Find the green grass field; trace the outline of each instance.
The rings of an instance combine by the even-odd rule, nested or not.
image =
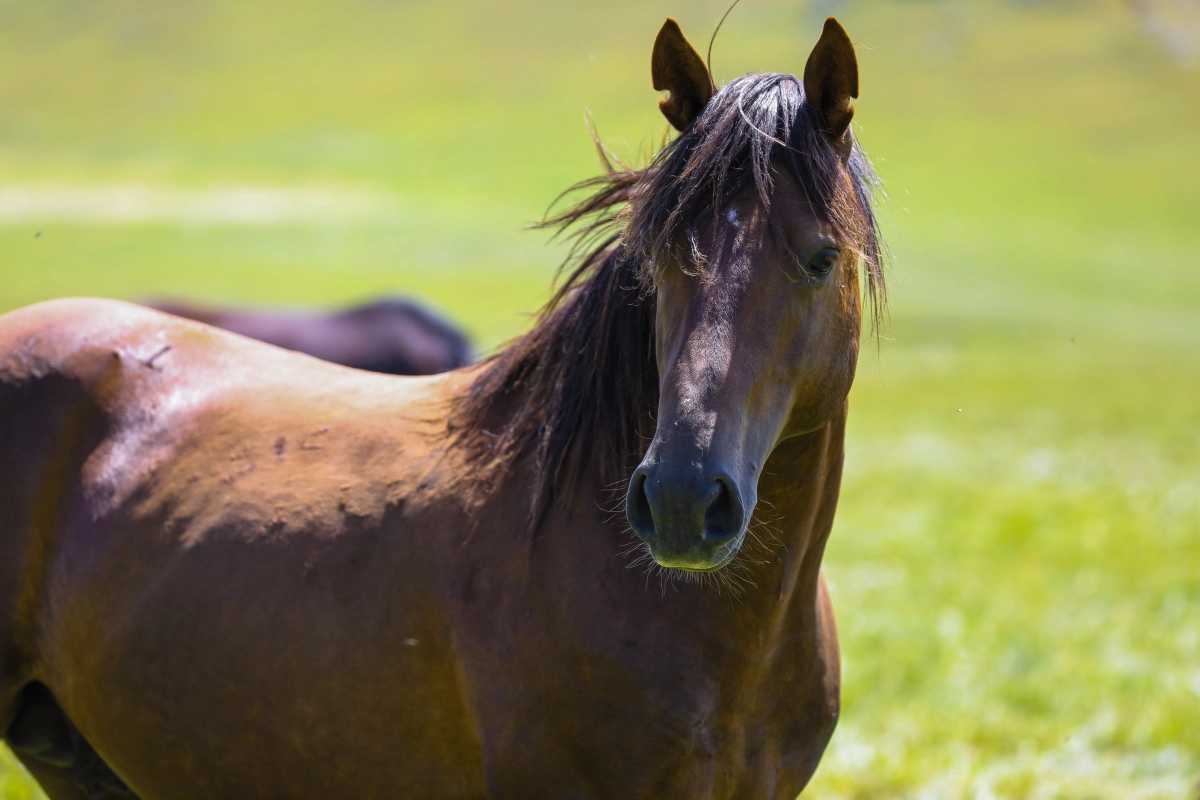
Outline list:
[[[834,11],[862,47],[858,131],[889,188],[882,215],[892,251],[892,313],[880,348],[866,347],[852,402],[848,475],[826,565],[844,643],[844,715],[807,798],[1033,798],[1194,800],[1200,792],[1200,60],[1172,57],[1124,2],[743,1],[713,50],[718,79],[761,70],[800,72],[825,12]],[[246,303],[336,305],[386,291],[419,294],[458,318],[486,348],[520,331],[543,298],[562,249],[525,230],[560,190],[597,169],[582,118],[586,106],[613,150],[636,162],[665,132],[649,83],[649,47],[664,16],[673,15],[702,43],[724,10],[724,2],[393,2],[358,0],[319,8],[286,3],[0,0],[0,311],[59,295],[181,296]],[[0,754],[0,797],[40,796],[9,756]]]

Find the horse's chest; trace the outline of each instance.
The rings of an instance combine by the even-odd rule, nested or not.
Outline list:
[[[655,689],[646,691],[635,738],[643,739],[638,748],[663,755],[645,766],[649,773],[660,763],[663,767],[662,790],[669,795],[711,798],[751,798],[794,797],[807,781],[831,735],[833,719],[813,710],[828,706],[828,692],[814,676],[793,675],[786,678],[768,662],[753,669],[698,670],[678,676],[677,689],[665,694]],[[688,691],[700,683],[704,690]]]
[[[832,632],[817,623],[813,602],[795,595],[787,609],[778,605],[779,593],[765,593],[737,605],[697,586],[673,587],[661,595],[604,550],[604,536],[549,537],[537,552],[550,566],[533,561],[534,578],[522,590],[488,575],[492,569],[482,553],[455,597],[463,613],[455,620],[456,652],[468,673],[469,702],[478,718],[486,772],[497,794],[564,796],[562,787],[578,785],[580,797],[794,798],[807,780],[832,732],[837,706],[836,653]]]
[[[682,647],[627,641],[620,646],[641,653],[560,652],[521,672],[519,684],[495,712],[484,738],[488,772],[509,788],[534,785],[550,787],[580,786],[580,797],[679,797],[717,799],[795,797],[806,782],[832,731],[832,719],[812,710],[828,707],[827,691],[814,672],[779,671],[773,659],[734,664],[702,660]]]

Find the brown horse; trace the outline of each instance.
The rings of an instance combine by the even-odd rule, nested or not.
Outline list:
[[[838,498],[848,397],[860,342],[863,273],[871,298],[882,299],[869,170],[849,127],[858,80],[854,51],[842,27],[830,19],[800,78],[779,74],[748,75],[718,89],[673,20],[660,31],[652,59],[654,87],[671,91],[660,107],[680,133],[644,170],[609,170],[559,222],[579,229],[588,245],[534,330],[487,363],[441,376],[403,379],[348,370],[135,306],[96,300],[51,301],[0,319],[0,723],[13,750],[55,800],[90,798],[794,798],[813,774],[839,715],[839,661],[834,622],[819,566]],[[611,512],[613,486],[628,477],[627,517],[636,537]],[[641,558],[661,576],[629,568]]]
[[[398,375],[429,375],[456,369],[473,363],[472,347],[465,335],[448,322],[422,306],[402,298],[386,298],[334,313],[220,309],[177,302],[147,302],[149,307],[352,368]]]

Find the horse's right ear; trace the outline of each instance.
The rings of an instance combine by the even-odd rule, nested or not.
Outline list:
[[[659,107],[665,117],[677,130],[682,131],[698,117],[715,92],[715,87],[704,61],[683,34],[677,22],[673,18],[668,18],[657,35],[652,56],[652,80],[654,89],[660,91],[666,90],[670,92],[670,96],[659,101]]]

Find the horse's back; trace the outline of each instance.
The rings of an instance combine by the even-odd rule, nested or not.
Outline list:
[[[46,685],[69,719],[126,780],[158,797],[190,784],[193,796],[306,796],[353,782],[337,771],[348,760],[372,764],[369,775],[413,796],[470,796],[481,777],[406,770],[391,744],[397,734],[425,762],[478,757],[436,607],[433,531],[446,528],[444,503],[427,513],[418,487],[438,464],[436,408],[450,378],[408,379],[357,372],[128,304],[105,301],[58,301],[0,317],[0,657],[0,716],[16,714],[16,693],[34,683]],[[222,747],[233,728],[254,742],[261,761],[250,763]],[[293,784],[296,753],[323,754],[306,787]],[[183,692],[176,679],[189,673],[210,676],[204,685]],[[318,710],[335,708],[345,717],[331,727]],[[383,796],[378,785],[363,784],[363,796]],[[120,769],[129,763],[146,767],[133,775]],[[158,767],[170,751],[173,773]]]
[[[358,372],[126,303],[105,300],[71,299],[38,304],[0,317],[0,556],[0,597],[16,597],[20,572],[31,575],[26,551],[51,553],[61,535],[76,535],[81,526],[90,530],[132,503],[173,503],[175,517],[191,514],[179,536],[201,537],[222,526],[245,528],[253,522],[332,526],[331,510],[370,506],[377,515],[383,492],[401,493],[429,460],[441,387],[427,379],[403,378]]]

